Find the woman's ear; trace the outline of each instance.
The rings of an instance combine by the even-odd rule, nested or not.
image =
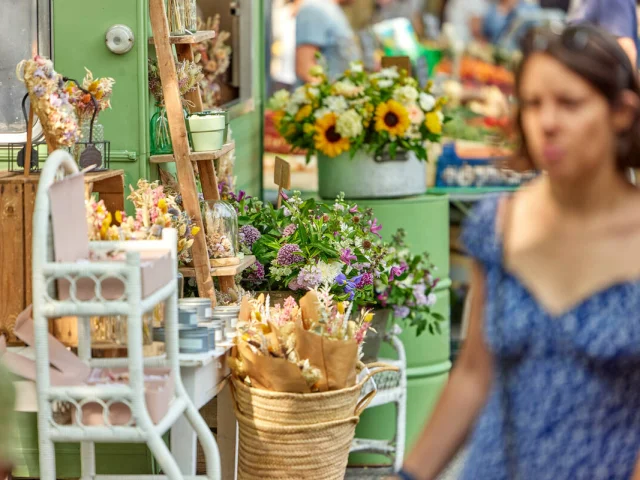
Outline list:
[[[625,132],[631,129],[636,121],[640,116],[640,99],[637,94],[629,90],[626,90],[621,93],[613,111],[612,123],[615,130],[619,133]]]

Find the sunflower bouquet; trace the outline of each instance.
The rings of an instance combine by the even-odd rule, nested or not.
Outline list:
[[[427,160],[427,144],[440,141],[445,117],[441,110],[447,101],[443,98],[436,98],[431,92],[431,82],[421,89],[415,79],[395,67],[387,68],[375,73],[366,73],[361,63],[352,63],[349,69],[334,82],[330,82],[319,64],[310,70],[315,82],[298,87],[292,94],[285,90],[277,91],[270,101],[275,125],[278,131],[292,147],[307,150],[307,160],[314,154],[322,154],[332,158],[348,152],[352,158],[361,149],[377,157],[388,154],[394,159],[398,151],[413,151],[420,160]]]

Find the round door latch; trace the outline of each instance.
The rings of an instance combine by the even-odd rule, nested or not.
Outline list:
[[[108,49],[115,54],[121,55],[130,51],[133,47],[135,38],[132,29],[125,25],[117,24],[119,25],[114,25],[109,28],[106,34],[106,44]]]

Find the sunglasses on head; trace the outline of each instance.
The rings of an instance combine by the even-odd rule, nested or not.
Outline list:
[[[558,42],[569,52],[580,53],[584,52],[588,48],[593,48],[601,51],[610,57],[614,57],[616,63],[620,64],[626,73],[634,75],[633,71],[630,67],[630,62],[623,50],[616,48],[607,48],[603,45],[610,40],[600,30],[593,26],[589,25],[566,25],[558,22],[549,25],[543,28],[535,28],[529,31],[522,41],[522,52],[527,55],[537,52],[545,52]]]

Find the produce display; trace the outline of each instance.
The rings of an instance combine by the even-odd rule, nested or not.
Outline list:
[[[462,80],[468,82],[485,85],[496,85],[508,89],[512,89],[514,84],[514,74],[505,67],[496,65],[468,56],[464,56],[461,61],[460,68],[460,75]],[[438,73],[442,73],[450,75],[453,71],[453,62],[449,59],[443,59],[436,69]]]

